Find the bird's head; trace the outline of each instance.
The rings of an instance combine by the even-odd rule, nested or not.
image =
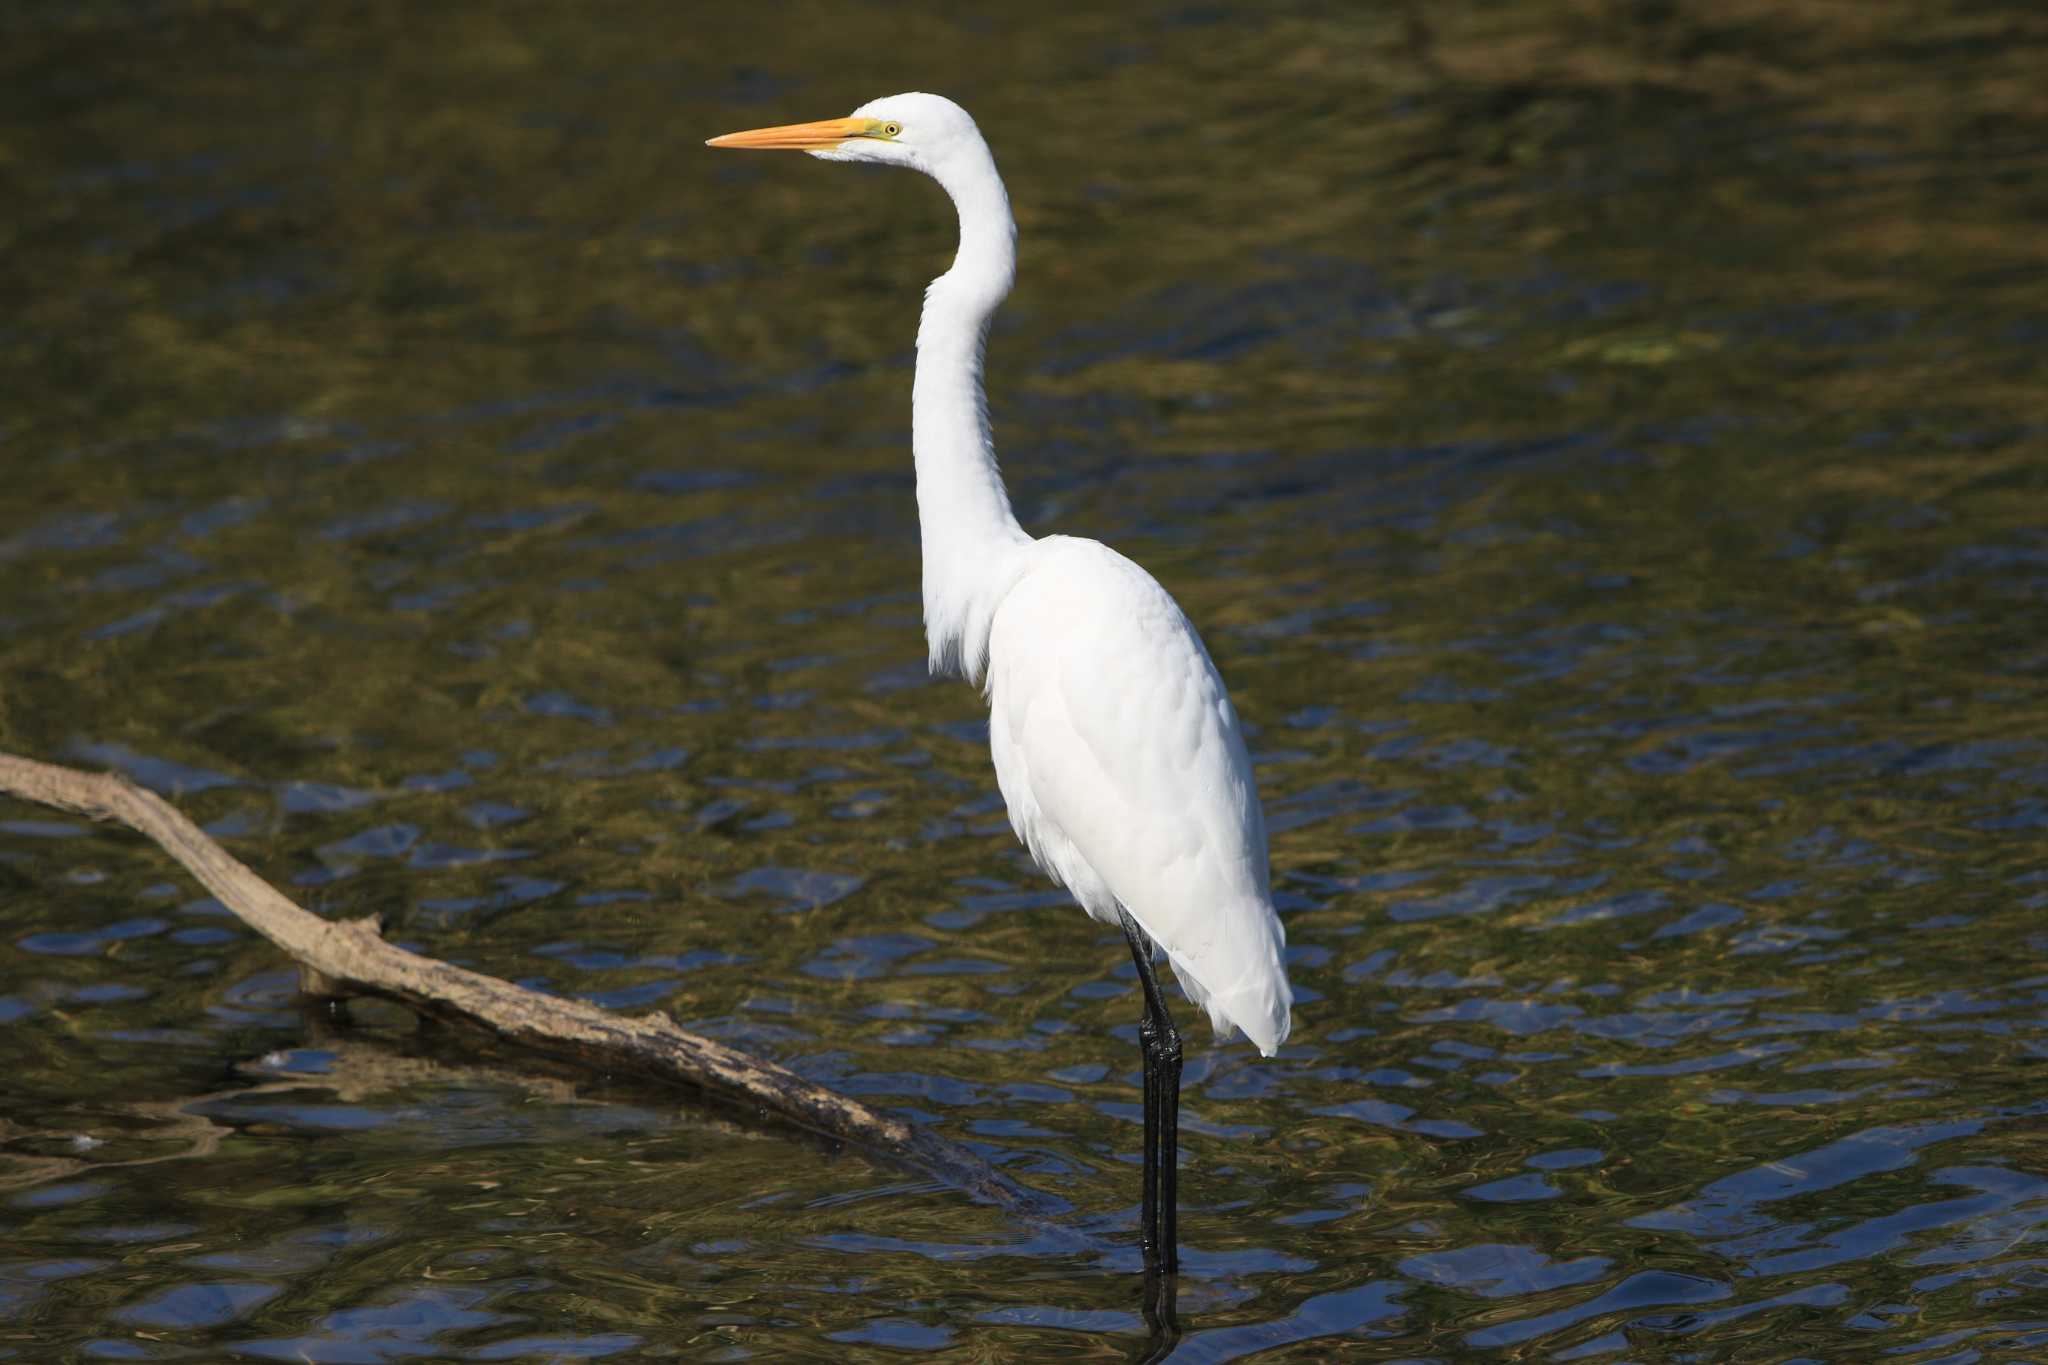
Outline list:
[[[871,162],[904,166],[944,179],[944,169],[966,156],[986,156],[986,146],[971,116],[952,100],[932,94],[907,93],[870,101],[848,117],[737,132],[709,139],[706,145],[723,148],[804,151],[824,160]]]

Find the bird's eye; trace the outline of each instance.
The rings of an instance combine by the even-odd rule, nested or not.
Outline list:
[[[888,137],[896,137],[901,133],[902,129],[900,124],[895,122],[888,122],[883,125],[882,130],[883,134]]]

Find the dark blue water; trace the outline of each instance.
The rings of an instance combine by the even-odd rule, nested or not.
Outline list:
[[[916,291],[951,247],[937,190],[805,161],[704,154],[702,137],[929,85],[970,102],[1007,172],[1023,230],[1022,283],[992,342],[997,436],[1026,523],[1110,540],[1152,567],[1202,627],[1252,733],[1300,1008],[1278,1060],[1189,1031],[1177,1360],[2002,1361],[2048,1359],[2047,513],[2038,81],[2048,30],[2027,6],[1589,10],[1532,2],[1381,14],[1291,10],[1026,11],[973,24],[886,7],[690,16],[658,6],[547,13],[111,5],[0,17],[0,178],[14,207],[0,284],[0,748],[125,773],[175,799],[258,871],[322,914],[379,914],[420,950],[623,1011],[657,1010],[975,1147],[1064,1212],[1037,1224],[907,1170],[696,1099],[528,1061],[360,1002],[346,1028],[300,1013],[289,966],[138,841],[18,804],[0,819],[0,1358],[342,1361],[1137,1356],[1148,1339],[1137,1286],[1137,991],[1126,953],[1042,882],[1008,833],[973,692],[924,676],[906,410]]]

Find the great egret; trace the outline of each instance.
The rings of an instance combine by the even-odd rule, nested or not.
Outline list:
[[[1177,1123],[1182,1047],[1154,971],[1155,946],[1163,950],[1187,996],[1206,1010],[1220,1038],[1239,1028],[1269,1057],[1290,1033],[1292,995],[1283,960],[1285,934],[1271,901],[1265,821],[1238,719],[1202,640],[1174,600],[1144,569],[1098,542],[1060,535],[1032,538],[1015,520],[994,453],[981,374],[988,323],[1014,282],[1015,224],[991,152],[969,114],[947,98],[912,92],[871,102],[842,119],[757,129],[709,139],[710,147],[800,150],[822,159],[904,165],[935,178],[957,206],[960,242],[953,265],[926,289],[912,397],[913,449],[922,549],[924,615],[931,670],[985,686],[994,768],[1013,828],[1036,862],[1096,919],[1123,929],[1146,1001],[1140,1027],[1144,1079],[1143,1246],[1148,1268],[1177,1269]]]

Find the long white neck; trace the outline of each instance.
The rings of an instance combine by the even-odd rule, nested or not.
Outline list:
[[[932,670],[978,681],[984,667],[993,613],[1021,569],[1022,550],[1031,542],[1013,514],[995,457],[983,383],[983,356],[990,319],[1011,288],[1015,267],[1015,229],[1004,188],[985,146],[977,145],[933,173],[957,205],[961,241],[952,267],[928,286],[919,332],[912,404],[913,446],[922,547],[924,614]]]

